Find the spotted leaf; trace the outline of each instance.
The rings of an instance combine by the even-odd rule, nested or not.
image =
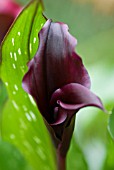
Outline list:
[[[49,136],[42,119],[31,96],[24,92],[22,88],[22,79],[24,75],[27,70],[27,63],[34,55],[38,46],[38,33],[44,24],[46,20],[43,16],[42,13],[43,8],[41,2],[37,0],[33,0],[30,4],[26,6],[18,17],[13,24],[4,41],[3,42],[0,55],[1,59],[1,63],[0,72],[3,83],[4,82],[8,92],[9,100],[7,103],[3,112],[2,129],[2,137],[6,140],[16,145],[30,163],[35,170],[39,169],[40,170],[44,169],[45,170],[51,170],[55,169],[55,166],[52,145]]]

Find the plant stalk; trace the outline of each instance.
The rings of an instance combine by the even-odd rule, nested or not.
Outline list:
[[[66,157],[63,157],[60,153],[59,148],[57,151],[57,167],[58,169],[56,170],[66,170]]]

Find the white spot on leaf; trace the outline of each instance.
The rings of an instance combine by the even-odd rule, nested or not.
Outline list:
[[[30,54],[32,51],[32,44],[30,42]]]
[[[36,151],[41,158],[41,159],[46,160],[46,157],[44,153],[41,148],[38,148],[37,151]]]
[[[12,43],[14,47],[14,38],[12,38]]]
[[[20,56],[21,54],[21,49],[19,47],[18,52]]]
[[[36,104],[34,100],[31,95],[28,94],[28,96],[31,102],[35,107],[36,105]]]
[[[29,112],[34,121],[36,121],[36,115],[31,111]]]
[[[19,110],[19,108],[15,101],[13,100],[12,99],[12,103],[16,110]]]
[[[36,143],[39,144],[41,143],[41,140],[36,136],[33,137],[33,138]]]
[[[16,91],[18,91],[18,87],[15,83],[14,87]]]
[[[17,92],[13,91],[13,95],[17,94],[15,93]]]
[[[5,85],[8,86],[8,82],[5,82]]]
[[[22,33],[18,32],[18,36],[22,35],[20,34]]]
[[[11,59],[13,56],[11,51],[10,54]]]
[[[14,60],[17,61],[17,57],[15,51],[14,54]]]
[[[16,66],[13,62],[13,68],[16,69]]]
[[[35,36],[33,42],[34,43],[36,43],[36,39],[37,40]]]
[[[27,107],[25,105],[21,106],[23,107],[24,111],[27,111]]]
[[[28,120],[28,121],[32,121],[32,119],[30,115],[28,115],[30,114],[26,112],[25,114]]]

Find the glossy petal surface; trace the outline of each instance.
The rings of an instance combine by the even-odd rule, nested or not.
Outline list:
[[[90,80],[87,72],[83,65],[81,58],[74,52],[74,50],[76,43],[76,39],[69,34],[67,25],[62,23],[54,23],[50,20],[48,20],[43,28],[40,32],[39,35],[40,43],[38,51],[34,58],[29,62],[28,67],[29,65],[29,70],[25,76],[23,80],[23,88],[34,97],[39,108],[44,117],[49,120],[51,116],[50,115],[49,103],[51,98],[52,93],[57,89],[67,84],[72,83],[78,83],[83,85],[89,88],[90,86]]]
[[[97,107],[101,109],[104,109],[101,101],[97,96],[88,89],[85,87],[79,84],[74,83],[70,83],[55,91],[52,96],[50,104],[51,103],[52,105],[56,104],[56,102],[63,108],[67,110],[75,110],[88,106],[93,106]]]

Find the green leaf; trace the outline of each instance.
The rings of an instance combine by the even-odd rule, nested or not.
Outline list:
[[[1,111],[4,104],[6,100],[7,96],[7,94],[6,89],[4,85],[1,81],[0,79],[0,113],[1,115]]]
[[[114,142],[111,137],[111,135],[110,137],[108,133],[107,138],[106,152],[106,157],[104,161],[103,168],[103,170],[113,170],[114,168]]]
[[[6,105],[3,112],[2,129],[2,137],[6,140],[16,145],[30,163],[35,170],[55,170],[55,162],[53,150],[51,140],[50,142],[50,137],[45,126],[42,118],[31,96],[24,92],[22,88],[22,79],[27,70],[28,69],[26,65],[29,60],[34,56],[38,47],[38,33],[44,24],[46,20],[42,14],[42,5],[39,0],[34,0],[27,6],[25,8],[18,17],[15,21],[7,35],[2,45],[1,52],[2,52],[1,75],[2,80],[5,84],[8,92],[9,100]]]
[[[109,118],[108,126],[108,130],[113,140],[114,140],[114,109],[113,109],[111,114]]]
[[[70,169],[74,170],[76,169],[79,170],[83,170],[81,169],[86,170],[88,169],[87,164],[85,160],[84,155],[77,143],[74,137],[72,139],[70,148],[68,153],[67,162],[68,170],[72,170]]]
[[[1,132],[2,126],[1,128],[2,120],[2,110],[4,106],[7,99],[7,92],[5,86],[0,79],[0,138],[1,136]]]
[[[11,101],[8,101],[3,112],[3,123],[2,130],[3,128],[2,135],[4,139],[4,140],[8,141],[14,144],[18,147],[25,157],[30,163],[34,169],[35,170],[39,169],[40,170],[45,169],[54,170],[56,169],[54,163],[53,152],[51,146],[50,140],[42,119],[36,108],[29,106],[31,107],[30,109],[26,103],[26,107],[28,110],[23,112],[23,110],[19,111],[16,110],[13,106]],[[20,108],[18,104],[19,109],[21,109],[21,106]],[[18,105],[16,103],[15,107]],[[31,105],[30,102],[29,105]]]
[[[108,124],[108,131],[109,133],[107,135],[107,139],[106,152],[106,156],[103,167],[103,170],[108,170],[106,169],[111,170],[113,170],[114,168],[114,107],[112,111],[112,112],[109,117]]]
[[[0,170],[31,170],[30,166],[29,166],[24,158],[18,150],[12,145],[6,142],[4,142],[0,140]]]

